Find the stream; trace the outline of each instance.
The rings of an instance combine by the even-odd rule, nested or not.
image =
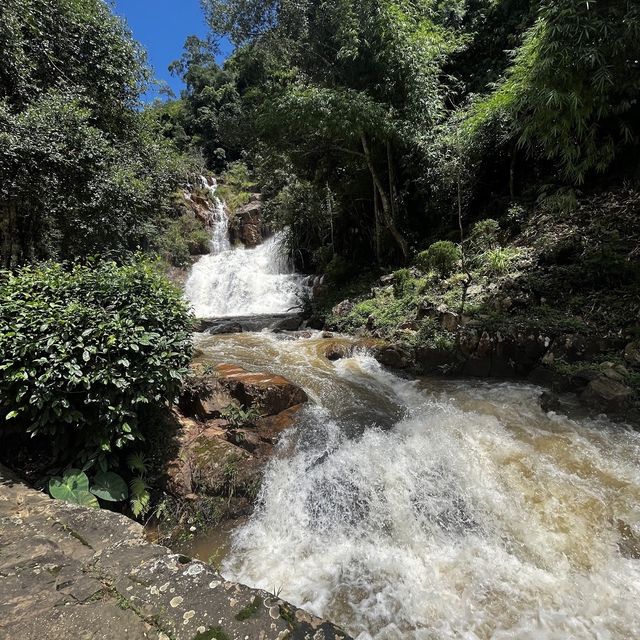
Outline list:
[[[236,363],[248,370],[278,372],[305,389],[310,398],[295,426],[284,434],[267,469],[254,513],[227,535],[216,532],[195,542],[203,560],[222,547],[222,572],[226,578],[275,593],[291,603],[338,624],[358,640],[523,639],[589,638],[606,640],[640,638],[640,433],[605,419],[570,418],[540,409],[540,388],[523,384],[463,380],[409,379],[384,369],[365,350],[333,363],[323,357],[325,340],[320,333],[293,335],[264,331],[217,336],[196,335],[196,345],[210,361]],[[237,260],[252,262],[246,270],[259,269],[260,251],[228,248],[197,263],[187,293],[195,307],[224,317],[231,308],[244,314],[283,312],[297,294],[302,280],[271,259],[259,286],[276,294],[268,300],[257,298],[246,288],[227,287],[222,274],[206,270]]]

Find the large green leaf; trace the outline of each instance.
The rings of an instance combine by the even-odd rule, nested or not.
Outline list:
[[[95,496],[90,493],[89,488],[89,480],[85,473],[77,469],[69,469],[64,473],[63,477],[54,477],[49,480],[49,493],[53,498],[77,504],[94,508],[99,508],[99,503]]]
[[[126,500],[129,494],[127,484],[121,476],[113,472],[100,472],[95,477],[91,489],[91,493],[103,500],[111,502],[120,502]]]

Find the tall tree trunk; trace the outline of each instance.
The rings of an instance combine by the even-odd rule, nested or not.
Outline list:
[[[380,212],[379,209],[377,188],[376,187],[375,182],[372,181],[373,191],[374,212],[375,222],[375,243],[376,261],[379,266],[381,263],[381,256],[382,252],[381,237]]]
[[[374,184],[378,191],[382,208],[382,214],[385,225],[400,248],[405,259],[409,257],[408,242],[397,228],[392,216],[390,200],[383,186],[375,169],[367,140],[365,134],[361,131],[361,141],[365,158]]]
[[[391,140],[387,139],[386,144],[387,158],[388,174],[389,190],[391,209],[391,213],[394,220],[397,220],[397,207],[396,184]]]

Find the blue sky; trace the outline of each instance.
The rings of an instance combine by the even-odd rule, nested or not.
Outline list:
[[[115,12],[126,19],[135,37],[147,50],[156,78],[167,82],[178,96],[182,85],[181,81],[171,76],[168,71],[169,64],[180,57],[186,37],[194,34],[204,38],[207,34],[208,29],[198,0],[114,0]],[[222,58],[229,53],[231,46],[227,43],[222,43]],[[146,99],[152,99],[156,94],[152,90]]]

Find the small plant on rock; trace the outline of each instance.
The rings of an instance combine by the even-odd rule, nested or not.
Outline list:
[[[443,279],[449,276],[455,269],[461,257],[461,252],[459,247],[451,241],[439,241],[432,244],[428,249],[417,256],[416,265],[422,270],[426,272],[433,270],[437,272]]]
[[[229,422],[230,428],[237,429],[247,427],[252,427],[256,426],[256,422],[263,416],[257,407],[250,407],[246,409],[239,405],[234,403],[231,403],[221,411],[221,416]]]

